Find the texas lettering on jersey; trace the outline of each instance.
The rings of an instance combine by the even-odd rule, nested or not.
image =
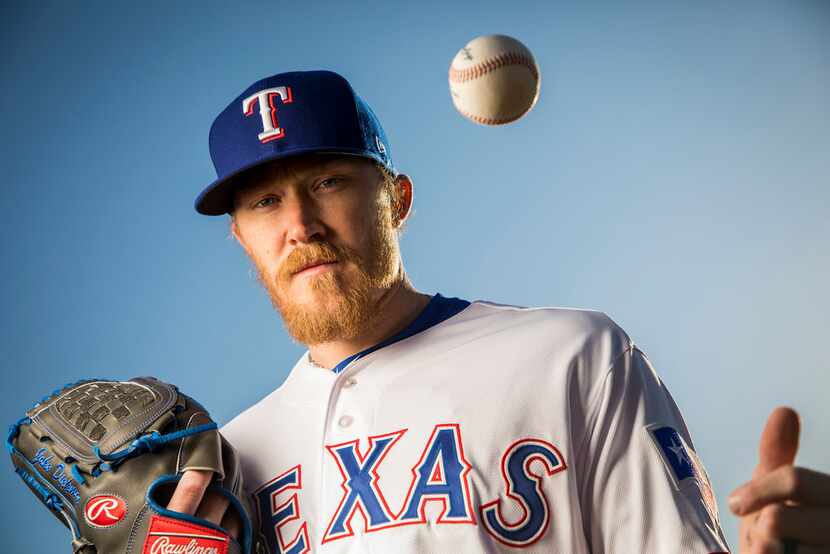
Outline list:
[[[441,504],[440,515],[434,520],[434,524],[458,524],[481,525],[495,540],[513,547],[530,546],[539,540],[550,527],[551,510],[541,485],[541,481],[567,469],[564,457],[554,445],[542,439],[528,438],[518,440],[507,447],[501,458],[501,472],[504,482],[504,493],[523,515],[513,520],[505,517],[500,497],[489,501],[474,509],[470,491],[469,473],[474,468],[465,457],[459,424],[440,424],[435,427],[424,448],[421,457],[412,467],[412,479],[403,504],[396,511],[389,506],[380,484],[383,458],[408,431],[404,429],[368,438],[368,447],[361,452],[358,440],[325,447],[337,465],[342,477],[342,498],[321,540],[322,544],[353,536],[358,512],[366,533],[407,525],[428,523],[425,507],[430,501]],[[312,551],[306,523],[304,521],[292,537],[286,537],[283,528],[290,522],[302,519],[296,490],[302,489],[302,465],[297,465],[257,489],[255,493],[263,532],[273,552],[295,554]],[[540,467],[533,466],[533,462],[540,462]]]

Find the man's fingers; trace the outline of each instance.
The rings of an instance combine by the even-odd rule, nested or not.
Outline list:
[[[774,470],[783,465],[793,465],[799,445],[800,424],[798,415],[793,409],[786,407],[777,407],[770,415],[762,432],[759,448],[759,463],[752,478],[759,477]]]
[[[194,515],[201,501],[205,491],[213,476],[213,472],[204,470],[190,470],[185,472],[177,485],[167,508],[173,511]]]
[[[761,509],[760,516],[754,524],[753,537],[776,540],[791,539],[803,544],[809,544],[817,546],[830,546],[830,528],[827,524],[830,520],[830,507],[790,506],[779,504],[774,504]]]
[[[196,517],[209,521],[219,526],[230,502],[225,497],[218,493],[214,492],[207,492],[204,497],[196,512]]]
[[[773,503],[781,503],[789,501],[801,504],[817,506],[827,506],[830,498],[830,475],[803,468],[788,465],[779,468],[740,487],[729,496],[729,506],[736,515],[747,515]]]

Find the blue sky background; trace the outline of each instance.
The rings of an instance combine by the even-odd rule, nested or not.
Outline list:
[[[830,3],[822,0],[720,2],[205,2],[3,2],[0,8],[0,164],[4,177],[0,191],[0,241],[4,263],[0,368],[8,398],[0,407],[0,421],[13,422],[47,389],[86,376],[126,377],[150,373],[176,383],[205,403],[222,423],[279,385],[303,349],[289,341],[222,218],[199,217],[192,209],[193,198],[214,177],[206,137],[214,115],[257,78],[286,70],[324,68],[344,73],[383,120],[398,166],[413,176],[416,187],[415,211],[402,242],[406,265],[415,285],[426,292],[523,305],[571,306],[603,310],[624,327],[650,358],[680,405],[714,485],[730,544],[737,548],[735,519],[725,509],[726,494],[748,477],[755,462],[758,435],[769,411],[778,404],[794,405],[804,417],[800,464],[830,471],[830,364],[825,353],[830,325],[830,255]],[[526,119],[498,129],[475,126],[454,112],[447,89],[447,67],[457,50],[475,36],[493,33],[515,35],[535,53],[543,76],[541,99]],[[10,471],[0,473],[0,514],[8,552],[57,552],[68,548],[68,536]]]

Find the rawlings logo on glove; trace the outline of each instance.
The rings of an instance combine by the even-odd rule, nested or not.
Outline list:
[[[126,503],[120,498],[109,495],[100,495],[91,498],[87,503],[84,514],[87,522],[91,525],[98,527],[110,527],[121,521],[126,516]]]
[[[226,554],[228,538],[220,533],[210,532],[195,526],[184,523],[180,521],[162,517],[154,516],[150,528],[149,536],[145,544],[144,554]]]

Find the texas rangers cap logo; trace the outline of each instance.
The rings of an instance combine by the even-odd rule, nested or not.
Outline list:
[[[242,111],[246,117],[253,114],[254,105],[258,104],[263,128],[263,132],[258,134],[258,138],[263,144],[284,137],[285,133],[284,129],[280,128],[277,119],[277,107],[274,100],[279,97],[283,104],[288,104],[293,102],[292,87],[284,86],[279,87],[270,88],[259,91],[249,96],[242,101]]]
[[[127,513],[127,509],[125,501],[119,497],[112,495],[97,495],[89,499],[84,510],[85,519],[91,526],[104,528],[114,526],[124,519]]]

